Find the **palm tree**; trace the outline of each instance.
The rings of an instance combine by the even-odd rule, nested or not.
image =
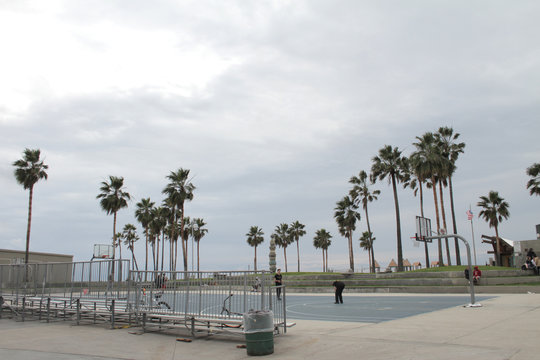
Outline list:
[[[257,271],[257,246],[263,242],[264,242],[264,233],[262,229],[257,226],[251,226],[249,231],[246,235],[247,239],[247,243],[251,246],[254,247],[254,271]]]
[[[200,270],[200,261],[199,250],[200,240],[208,233],[208,229],[207,229],[203,227],[207,225],[202,218],[195,218],[192,223],[193,230],[192,231],[192,236],[194,240],[197,244],[197,272],[201,271]]]
[[[108,215],[113,214],[113,260],[115,257],[115,252],[114,247],[116,243],[116,233],[117,213],[119,210],[128,206],[127,201],[131,199],[130,194],[124,190],[124,178],[122,177],[109,176],[109,182],[102,181],[100,189],[101,193],[97,195],[96,199],[101,199],[100,202],[101,207]]]
[[[476,205],[484,209],[479,212],[479,217],[483,217],[490,227],[495,229],[496,237],[496,262],[497,266],[501,266],[501,260],[500,256],[501,252],[498,228],[499,223],[508,218],[510,214],[509,211],[509,204],[504,199],[499,196],[498,192],[494,191],[490,191],[488,196],[481,196],[480,201]]]
[[[379,150],[379,155],[372,158],[373,164],[371,170],[373,179],[385,180],[383,179],[388,178],[388,183],[392,185],[394,197],[395,212],[397,236],[397,247],[398,271],[403,271],[403,256],[402,249],[401,230],[399,206],[397,190],[397,183],[407,181],[407,172],[408,162],[406,158],[401,156],[401,152],[397,147],[393,149],[390,145],[386,145]]]
[[[456,143],[460,135],[459,133],[454,133],[453,129],[449,127],[440,127],[436,135],[437,140],[443,157],[446,161],[445,174],[448,180],[452,220],[454,234],[457,234],[457,229],[455,213],[453,192],[452,177],[456,169],[456,164],[459,154],[464,153],[465,143]],[[454,238],[455,243],[456,261],[456,265],[461,265],[461,259],[460,255],[459,242],[457,238]]]
[[[527,183],[527,188],[530,189],[530,195],[540,195],[540,163],[534,163],[533,165],[529,167],[526,171],[527,175],[531,177]]]
[[[144,198],[136,204],[136,208],[135,215],[137,221],[143,226],[145,235],[145,244],[146,248],[145,257],[145,271],[149,271],[148,270],[148,256],[149,250],[148,252],[149,238],[149,229],[150,223],[152,219],[152,210],[155,204],[150,198]],[[146,272],[145,273],[145,282],[146,280]]]
[[[170,181],[163,190],[162,193],[167,195],[173,205],[177,207],[180,211],[180,238],[184,240],[184,205],[185,201],[191,201],[193,198],[193,191],[195,190],[195,186],[189,181],[189,174],[190,170],[179,168],[176,172],[172,171],[167,177]],[[187,242],[182,240],[182,246],[184,265],[184,271],[188,271],[187,256]],[[171,234],[171,238],[175,239],[175,233]],[[176,228],[172,227],[173,231]]]
[[[132,259],[135,269],[138,270],[138,266],[135,255],[134,254],[134,243],[139,240],[139,237],[136,232],[136,228],[135,225],[129,223],[124,226],[123,231],[121,235],[121,237],[124,241],[124,243],[132,253]]]
[[[313,241],[314,247],[322,249],[323,267],[323,272],[328,272],[328,251],[327,253],[328,248],[331,244],[331,240],[332,236],[328,231],[323,228],[316,231],[316,234]]]
[[[357,211],[358,205],[351,196],[345,196],[343,199],[337,202],[335,210],[334,217],[337,223],[340,234],[348,239],[349,253],[350,271],[354,273],[354,258],[352,241],[352,237],[353,233],[356,228],[356,221],[360,221],[361,216]]]
[[[165,207],[159,206],[161,207],[154,207],[151,212],[152,218],[150,224],[150,230],[151,236],[155,239],[153,242],[156,249],[154,260],[154,271],[159,271],[159,258],[160,242],[164,244],[164,234],[167,222],[168,212]],[[162,255],[161,268],[163,271],[163,264],[164,260]],[[163,255],[163,245],[162,247],[162,253]]]
[[[348,182],[354,185],[352,190],[350,191],[350,195],[355,199],[360,198],[365,213],[367,226],[368,230],[368,234],[372,234],[370,226],[368,211],[368,203],[377,200],[380,190],[376,190],[370,191],[368,182],[369,178],[366,172],[362,170],[357,177],[353,176]],[[370,257],[374,259],[374,250],[372,245],[370,249],[371,252]],[[373,267],[369,267],[371,272],[375,273],[375,265],[373,261]]]
[[[373,237],[371,233],[366,231],[362,233],[362,235],[359,240],[360,242],[360,247],[365,250],[369,252],[368,253],[370,268],[375,268],[375,260],[372,256],[370,251],[373,246],[373,242],[377,239]]]
[[[304,231],[305,225],[300,223],[299,221],[294,221],[290,226],[290,231],[294,241],[296,242],[297,246],[297,254],[298,268],[298,272],[300,272],[300,266],[299,247],[299,238],[306,234],[306,233],[305,229]]]
[[[422,163],[421,170],[423,174],[422,176],[426,181],[426,186],[431,188],[433,192],[437,233],[440,233],[441,228],[440,221],[438,201],[436,189],[437,177],[442,165],[442,161],[440,153],[436,143],[434,133],[428,132],[419,137],[415,138],[419,141],[413,144],[418,150],[415,152],[416,160]],[[438,239],[438,258],[440,267],[444,265],[441,239]]]
[[[287,246],[291,244],[293,241],[289,228],[288,224],[282,223],[275,227],[274,232],[270,237],[275,241],[276,245],[282,247],[284,251],[285,268],[285,272],[288,272],[287,259],[286,250]]]
[[[426,180],[428,175],[423,161],[421,155],[415,152],[409,157],[409,171],[413,178],[406,184],[413,190],[415,196],[419,194],[420,205],[420,209],[421,217],[425,217],[424,215],[423,196],[423,184]],[[429,268],[430,266],[428,244],[427,246],[427,241],[424,241],[424,246],[426,262],[426,267]]]
[[[25,253],[25,264],[28,264],[29,258],[30,230],[31,232],[32,205],[34,185],[41,179],[47,180],[48,176],[46,170],[48,170],[48,165],[44,164],[43,160],[40,159],[40,149],[34,149],[34,150],[26,148],[23,153],[23,158],[16,161],[12,164],[15,168],[14,173],[16,180],[25,190],[29,190],[28,220],[27,221],[26,246]],[[25,280],[27,280],[27,276],[25,274]]]

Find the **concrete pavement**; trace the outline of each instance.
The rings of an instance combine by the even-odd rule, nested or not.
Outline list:
[[[275,352],[267,357],[279,359],[330,359],[338,357],[342,359],[413,359],[417,360],[450,359],[499,360],[505,359],[520,360],[540,358],[540,326],[540,294],[503,294],[482,302],[482,307],[475,308],[455,307],[382,323],[352,323],[302,320],[286,334],[275,338]],[[244,343],[242,337],[199,337],[189,343],[176,341],[176,337],[186,337],[187,333],[172,335],[149,333],[135,336],[136,329],[125,329],[109,330],[101,326],[89,325],[72,326],[69,322],[41,323],[36,321],[20,322],[5,318],[0,320],[0,359],[36,359],[40,360],[61,359],[243,359],[250,358],[245,349],[237,348],[238,344]]]

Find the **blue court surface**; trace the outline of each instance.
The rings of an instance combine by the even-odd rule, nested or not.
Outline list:
[[[435,296],[431,295],[383,296],[344,296],[344,304],[334,304],[334,297],[332,293],[324,296],[294,295],[286,294],[287,319],[335,321],[376,323],[403,318],[416,315],[458,306],[464,306],[470,303],[470,295]],[[476,297],[476,303],[493,297],[488,296]]]

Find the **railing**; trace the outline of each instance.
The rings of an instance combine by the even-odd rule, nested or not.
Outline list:
[[[94,299],[99,298],[116,299],[127,298],[129,290],[128,282],[129,278],[129,260],[107,260],[103,261],[63,263],[22,264],[16,265],[0,265],[0,296],[18,299],[24,297],[48,297],[73,299],[78,298]]]
[[[174,322],[180,322],[194,331],[197,324],[206,327],[213,325],[232,327],[236,324],[242,325],[243,314],[251,310],[273,310],[278,304],[274,298],[272,288],[272,275],[267,272],[241,271],[181,272],[137,271],[132,271],[131,276],[133,309],[139,318],[144,317],[144,327],[148,318],[160,319],[160,327],[164,319]],[[277,331],[283,322],[284,310],[280,310],[273,319]]]
[[[170,325],[186,326],[194,334],[197,328],[216,328],[242,332],[243,314],[253,310],[273,310],[275,332],[286,331],[286,305],[285,288],[282,287],[282,300],[278,300],[270,272],[238,271],[186,272],[154,271],[130,271],[129,260],[104,260],[89,262],[57,263],[18,265],[0,265],[0,307],[9,309],[24,320],[24,316],[71,319],[78,321],[88,319],[94,322],[102,320],[114,326],[115,321],[124,321],[150,326],[157,324],[160,328]]]

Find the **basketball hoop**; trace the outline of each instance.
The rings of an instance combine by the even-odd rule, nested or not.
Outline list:
[[[439,233],[440,235],[444,235],[446,234],[446,230],[445,228],[441,228],[440,230],[439,228]]]

